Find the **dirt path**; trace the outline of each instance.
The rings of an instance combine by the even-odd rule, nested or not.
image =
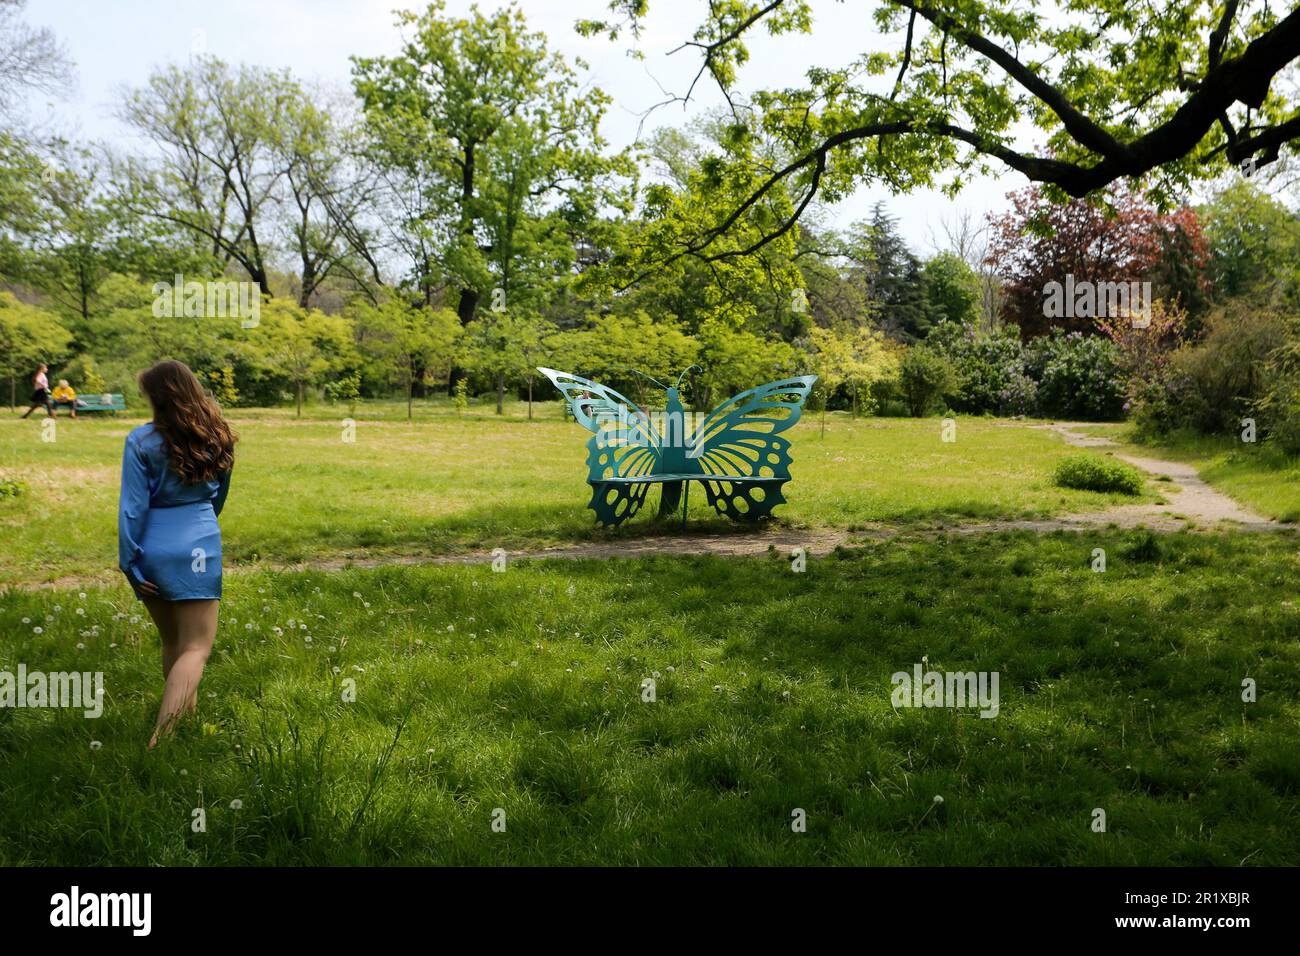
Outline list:
[[[1115,457],[1155,476],[1167,476],[1173,483],[1161,492],[1168,505],[1144,504],[1114,507],[1094,514],[1074,515],[1062,520],[1081,521],[1087,524],[1117,524],[1123,527],[1131,527],[1140,523],[1157,530],[1174,530],[1192,523],[1199,527],[1214,527],[1223,522],[1232,523],[1234,530],[1273,530],[1282,527],[1279,523],[1254,513],[1205,482],[1194,468],[1188,464],[1111,451]],[[1053,431],[1072,446],[1086,448],[1118,447],[1118,443],[1102,436],[1088,434],[1079,430],[1089,426],[1085,423],[1064,422],[1041,425],[1022,426]]]
[[[839,547],[908,535],[975,534],[1020,530],[1040,532],[1083,530],[1116,526],[1129,529],[1140,525],[1162,533],[1194,526],[1202,531],[1221,527],[1245,531],[1272,531],[1287,527],[1253,513],[1203,481],[1191,465],[1115,452],[1114,456],[1156,476],[1168,476],[1174,483],[1162,491],[1167,504],[1146,503],[1114,506],[1100,511],[1042,519],[1017,519],[899,527],[881,524],[854,531],[828,529],[806,530],[767,527],[751,532],[669,534],[643,537],[620,537],[541,549],[506,552],[507,561],[522,559],[633,559],[657,556],[714,555],[729,557],[763,555],[772,550],[787,558],[795,548],[803,548],[809,557],[823,556]],[[323,558],[297,564],[265,563],[229,566],[225,573],[236,576],[258,570],[336,570],[387,566],[490,563],[496,555],[489,550],[445,555],[415,554]],[[1005,426],[1052,430],[1071,446],[1087,448],[1119,447],[1115,441],[1080,431],[1087,423],[1009,424]],[[18,584],[21,589],[73,588],[116,581],[118,575],[107,573],[86,577],[65,577],[39,584]]]

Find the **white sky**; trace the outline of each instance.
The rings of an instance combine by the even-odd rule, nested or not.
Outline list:
[[[78,67],[78,89],[70,100],[32,108],[85,139],[120,140],[125,131],[113,114],[122,88],[141,84],[156,65],[186,60],[196,48],[232,63],[245,62],[291,70],[300,78],[350,90],[350,56],[395,53],[399,42],[391,11],[395,8],[423,9],[419,0],[162,0],[29,0],[23,19],[34,25],[48,26],[58,35]],[[615,148],[633,142],[643,111],[664,98],[661,88],[682,94],[700,64],[694,50],[666,54],[690,35],[701,18],[702,0],[651,0],[650,16],[640,41],[645,61],[627,58],[628,36],[612,43],[604,37],[588,39],[578,36],[572,26],[580,18],[601,18],[607,15],[607,0],[521,0],[531,29],[545,31],[551,48],[589,63],[588,80],[614,97],[602,131]],[[813,35],[791,34],[772,39],[760,28],[749,40],[751,59],[741,76],[741,91],[799,84],[809,66],[839,66],[882,41],[868,15],[872,4],[814,0],[815,19]],[[1004,193],[1027,184],[1019,175],[1008,171],[996,180],[974,181],[954,202],[932,191],[891,198],[885,189],[864,189],[832,210],[831,224],[843,226],[866,215],[874,201],[884,198],[914,250],[928,254],[944,220],[961,208],[982,216],[986,210],[1005,208]],[[710,82],[697,86],[698,103],[685,112],[679,104],[655,111],[646,127],[681,124],[720,101]],[[470,6],[468,0],[447,0],[448,13],[463,14]],[[480,7],[491,12],[499,3],[485,0]]]

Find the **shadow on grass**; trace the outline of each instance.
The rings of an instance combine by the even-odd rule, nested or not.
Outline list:
[[[1300,617],[1289,585],[1300,567],[1291,535],[1168,535],[1153,550],[1140,535],[1098,532],[895,540],[813,561],[799,574],[784,559],[654,558],[637,561],[519,562],[500,575],[484,567],[408,567],[253,575],[231,587],[222,638],[203,689],[208,734],[193,725],[160,755],[142,751],[158,685],[153,643],[128,644],[124,625],[92,594],[83,626],[101,625],[84,651],[24,628],[11,655],[32,665],[104,667],[111,701],[101,722],[46,711],[0,715],[0,860],[55,863],[507,863],[1218,865],[1300,863],[1300,752],[1293,704],[1300,689]],[[926,670],[999,673],[999,715],[985,720],[972,708],[894,708],[891,677],[920,663]],[[0,617],[17,634],[17,614],[35,619],[72,595],[22,595]],[[207,834],[188,831],[193,808],[208,808]],[[340,700],[344,678],[356,680],[355,703]],[[1094,572],[1095,549],[1106,551],[1106,571]],[[807,815],[806,833],[791,829],[798,810]],[[1092,829],[1097,809],[1106,813],[1106,832]],[[310,623],[311,643],[287,623]],[[1242,700],[1247,678],[1258,699]]]

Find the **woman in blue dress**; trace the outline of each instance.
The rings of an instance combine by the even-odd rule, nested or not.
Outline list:
[[[161,361],[139,375],[139,386],[153,408],[153,421],[131,431],[125,440],[119,510],[119,566],[153,618],[162,639],[163,697],[150,747],[183,715],[196,707],[198,686],[215,638],[221,589],[221,535],[217,520],[227,497],[235,439],[217,404],[207,396],[194,373],[183,362]]]

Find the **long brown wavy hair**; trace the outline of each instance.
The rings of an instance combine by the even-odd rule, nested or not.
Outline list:
[[[235,437],[216,402],[207,395],[192,370],[180,361],[166,360],[157,363],[139,375],[139,386],[154,408],[153,425],[167,444],[171,469],[188,485],[213,479],[232,468]]]

